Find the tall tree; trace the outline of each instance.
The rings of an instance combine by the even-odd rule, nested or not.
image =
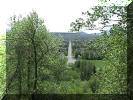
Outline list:
[[[85,12],[83,12],[83,16],[85,16],[87,17],[84,17],[82,27],[78,28],[80,29],[84,28],[89,29],[97,29],[101,30],[101,35],[96,39],[92,41],[88,47],[89,48],[97,50],[101,50],[99,52],[105,57],[103,58],[109,62],[109,65],[106,65],[106,69],[102,70],[100,75],[97,76],[101,77],[99,76],[103,77],[103,78],[100,83],[99,93],[125,93],[126,91],[127,86],[126,82],[127,84],[126,78],[127,80],[127,69],[126,60],[127,62],[126,55],[127,57],[126,51],[127,47],[126,24],[126,8],[121,6],[115,6],[115,5],[111,7],[105,6],[97,6]],[[111,30],[105,31],[103,30],[107,27],[111,28],[109,29]],[[80,26],[78,24],[78,23],[74,25]],[[112,75],[109,74],[111,71]],[[74,29],[73,26],[72,29]],[[77,31],[76,29],[75,31]]]
[[[30,13],[27,17],[22,18],[22,19],[11,22],[11,30],[7,32],[6,38],[8,39],[6,40],[7,54],[7,93],[21,94],[35,94],[39,92],[40,92],[39,87],[40,77],[44,77],[42,76],[44,70],[47,69],[48,65],[51,65],[53,68],[57,61],[56,59],[59,57],[59,45],[61,44],[61,40],[59,39],[51,33],[47,31],[47,30],[42,19],[38,17],[37,13],[33,11],[34,12]]]

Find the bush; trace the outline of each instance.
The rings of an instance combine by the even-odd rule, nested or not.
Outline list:
[[[96,72],[95,67],[95,65],[94,65],[88,61],[86,60],[81,60],[80,63],[80,68],[81,72],[80,76],[81,80],[89,80],[91,76],[92,75]]]
[[[99,78],[95,75],[91,76],[92,77],[88,80],[90,81],[84,81],[84,86],[83,87],[84,93],[89,93],[90,94],[97,93],[97,92],[99,88]]]
[[[61,93],[66,94],[72,94],[83,93],[83,85],[81,81],[79,80],[74,80],[70,81],[66,81],[62,82],[64,81],[60,82],[60,87],[59,85],[60,89],[60,93],[63,94]]]
[[[81,55],[80,51],[76,50],[75,49],[74,55],[76,59],[77,59],[79,55]]]
[[[75,67],[78,68],[80,68],[80,61],[78,59],[75,63]]]
[[[72,68],[68,68],[61,72],[60,77],[60,81],[70,81],[74,79],[80,79],[80,73],[77,71],[76,71],[74,67]]]
[[[85,50],[83,54],[82,52],[82,59],[93,60],[102,60],[103,58],[103,57],[98,51],[92,50],[86,50],[86,52]]]

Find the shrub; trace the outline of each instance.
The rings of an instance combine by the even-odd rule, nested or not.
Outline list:
[[[78,59],[75,63],[75,67],[78,68],[80,68],[80,61]]]
[[[81,80],[89,80],[91,76],[92,75],[96,72],[95,67],[95,65],[94,65],[88,61],[86,60],[81,60],[80,63],[80,68],[81,72],[80,76]]]
[[[64,81],[70,81],[74,79],[80,79],[80,74],[74,70],[70,70],[72,69],[68,70],[70,69],[66,70],[62,73],[62,77],[61,80]]]
[[[99,88],[99,79],[96,75],[92,75],[90,79],[88,81],[84,81],[84,84],[83,89],[84,93],[89,93],[90,94],[97,93]]]
[[[85,50],[82,54],[82,59],[93,60],[99,60],[103,59],[103,57],[98,51],[92,50]]]

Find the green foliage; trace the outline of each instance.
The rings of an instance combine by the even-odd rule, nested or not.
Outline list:
[[[75,70],[67,69],[69,70],[65,70],[63,74],[62,81],[68,81],[75,80],[80,78],[80,73],[79,73]]]
[[[80,68],[80,60],[77,60],[75,63],[75,67],[78,68]]]
[[[83,20],[84,21],[82,18],[79,18],[74,21],[76,22],[72,22],[70,25],[70,27],[74,27],[70,30],[73,31],[80,31],[80,29],[84,24]]]
[[[101,60],[102,58],[102,57],[99,53],[97,49],[97,51],[94,49],[90,49],[88,50],[89,49],[85,50],[84,51],[82,54],[82,59],[93,60]]]
[[[89,80],[91,76],[92,75],[96,72],[95,67],[93,64],[86,60],[81,60],[80,63],[80,69],[81,73],[80,76],[81,80]]]
[[[3,93],[5,84],[5,61],[7,61],[7,89],[7,93],[26,94],[42,93],[59,94],[75,94],[79,93],[92,94],[121,94],[126,93],[127,65],[126,67],[127,60],[126,55],[127,55],[126,51],[127,47],[126,38],[127,40],[126,31],[126,19],[125,8],[113,6],[114,7],[103,7],[97,6],[86,12],[82,12],[86,19],[80,18],[76,19],[76,21],[71,23],[72,31],[78,31],[84,28],[96,28],[95,22],[100,20],[101,26],[106,27],[110,22],[112,17],[115,15],[119,16],[118,24],[112,26],[110,32],[103,32],[99,37],[94,40],[90,41],[74,41],[72,45],[73,53],[77,61],[73,64],[67,64],[67,58],[64,56],[67,55],[67,51],[68,43],[65,41],[63,45],[62,41],[64,40],[58,38],[47,31],[47,30],[42,19],[38,17],[37,13],[35,12],[30,13],[28,16],[17,20],[16,15],[12,19],[11,26],[11,30],[8,32],[6,37],[7,55],[6,54],[7,59],[5,59],[5,45],[0,46],[0,71],[1,69],[0,76],[1,76],[0,81],[0,92]]]
[[[115,5],[118,6],[116,5],[122,6],[126,6],[133,1],[133,0],[119,0],[119,2],[116,1],[118,0],[97,0],[99,1],[99,5],[107,5],[112,6],[110,5]]]
[[[98,78],[95,74],[93,75],[92,75],[90,79],[88,80],[90,81],[86,81],[84,87],[84,92],[91,94],[98,93],[99,85],[99,76]]]
[[[98,48],[101,49],[101,53],[104,55],[104,59],[109,62],[108,63],[104,68],[104,70],[102,69],[99,73],[101,74],[98,76],[102,78],[100,82],[101,88],[99,91],[99,93],[125,93],[126,91],[127,86],[126,85],[127,67],[126,62],[127,64],[126,54],[127,56],[126,51],[127,46],[126,39],[126,33],[125,29],[119,26],[115,25],[114,25],[108,34],[106,33],[102,35],[99,39],[97,39],[93,45]]]
[[[80,81],[76,80],[78,81],[74,80],[76,81],[62,81],[59,83],[52,82],[48,81],[44,81],[42,85],[41,83],[42,87],[46,87],[44,88],[39,89],[42,90],[42,93],[48,93],[52,94],[50,93],[55,94],[71,94],[82,93],[82,83],[81,85]]]
[[[103,28],[105,27],[105,28],[109,26],[110,26],[110,22],[113,21],[120,21],[118,22],[122,24],[126,22],[126,15],[125,11],[126,9],[122,6],[96,6],[92,8],[85,12],[82,12],[82,17],[84,17],[79,19],[82,19],[82,26],[81,23],[77,23],[77,21],[73,22],[72,23],[72,24],[75,23],[74,26],[70,24],[71,28],[71,30],[75,31],[79,31],[79,30],[83,29],[83,28],[88,30],[89,28],[90,30],[94,29],[92,30],[96,29],[100,29],[102,31]],[[111,18],[115,16],[124,18],[123,19],[119,19],[117,20]],[[99,28],[96,23],[98,22],[101,27]],[[74,28],[77,27],[78,27],[78,30]],[[76,20],[80,20],[78,19],[80,18],[76,19]]]
[[[83,26],[79,28],[79,30],[83,28],[89,29],[88,28],[88,27],[92,29],[98,28],[95,26],[95,22],[97,21],[102,24],[101,25],[103,28],[106,27],[112,23],[109,22],[113,21],[118,22],[115,24],[110,26],[111,28],[109,32],[107,31],[102,31],[101,35],[96,39],[92,41],[89,41],[88,44],[84,44],[87,46],[86,50],[86,52],[84,48],[84,53],[82,53],[82,58],[88,59],[89,58],[94,58],[94,52],[101,56],[106,62],[109,62],[107,64],[103,65],[103,69],[102,66],[101,67],[100,63],[96,63],[95,61],[90,61],[97,66],[96,67],[96,75],[98,76],[97,78],[99,81],[99,87],[97,91],[96,92],[102,94],[100,93],[109,94],[107,93],[111,94],[115,93],[116,94],[121,93],[119,94],[126,93],[127,83],[127,64],[127,52],[126,54],[127,46],[126,26],[126,9],[123,7],[114,6],[110,7],[100,6],[96,6],[89,10],[90,11],[83,12],[83,16],[86,16],[84,20],[83,18]],[[81,62],[83,63],[80,62],[80,65],[84,66],[81,70],[84,69],[87,71],[86,67],[85,69],[85,63]],[[114,15],[118,17],[118,20],[112,19]],[[76,62],[76,66],[79,66],[79,62]],[[86,76],[83,74],[81,74],[81,76]],[[91,82],[91,79],[88,81]],[[77,26],[79,26],[78,24],[77,22]],[[72,29],[74,29],[73,26]],[[92,50],[92,52],[89,51]],[[90,55],[90,57],[87,56]]]
[[[8,79],[7,84],[8,93],[15,93],[19,94],[24,93],[30,93],[39,92],[38,88],[38,81],[41,80],[51,80],[55,81],[56,80],[60,80],[60,76],[62,71],[65,69],[66,59],[58,52],[59,50],[59,45],[61,44],[61,40],[56,37],[47,31],[43,21],[38,16],[36,12],[31,12],[28,16],[23,18],[22,20],[14,21],[13,21],[11,25],[11,29],[7,34],[7,41],[6,39],[7,45],[7,74],[8,72],[7,79]]]
[[[4,39],[5,41],[5,36],[1,35],[0,36],[0,100],[2,98],[4,91],[5,93],[6,81],[6,51],[5,43]]]
[[[28,93],[32,94],[37,93],[62,93],[66,94],[75,93],[87,93],[91,92],[92,94],[92,89],[90,88],[92,87],[85,85],[89,83],[84,82],[80,79],[82,75],[83,80],[89,80],[89,79],[93,72],[93,65],[92,65],[88,62],[81,61],[81,62],[80,66],[76,68],[74,64],[68,65],[67,64],[67,59],[62,52],[60,47],[63,45],[61,39],[58,39],[58,38],[47,31],[45,26],[43,20],[40,19],[36,13],[37,12],[32,12],[31,14],[18,21],[13,21],[11,24],[11,29],[7,34],[6,39],[7,37],[6,43],[7,41],[7,73],[8,71],[7,79],[8,79],[7,83],[7,87],[8,93],[15,93],[17,94]],[[88,87],[88,90],[84,90],[87,89]],[[83,75],[80,74],[83,73]]]

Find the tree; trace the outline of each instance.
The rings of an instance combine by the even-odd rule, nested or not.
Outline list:
[[[108,61],[110,65],[106,65],[106,69],[102,69],[99,75],[99,80],[101,76],[102,78],[100,81],[100,87],[102,88],[99,88],[98,93],[124,93],[126,92],[127,84],[126,86],[127,80],[126,82],[127,76],[127,67],[126,63],[127,59],[126,58],[127,54],[126,53],[127,46],[126,25],[126,9],[123,7],[119,6],[114,6],[110,7],[106,6],[97,6],[85,12],[83,12],[83,16],[86,16],[84,20],[83,18],[83,23],[85,23],[80,29],[84,28],[89,29],[89,28],[98,29],[97,25],[96,23],[99,22],[99,25],[102,27],[98,28],[101,30],[104,30],[105,27],[109,27],[111,28],[109,31],[102,31],[101,35],[96,39],[91,42],[92,43],[88,45],[88,48],[90,48],[93,50],[98,50],[98,51],[104,58],[104,60]],[[113,19],[114,16],[117,16],[116,19]],[[111,72],[113,74],[108,74]],[[77,26],[79,26],[78,24]]]
[[[52,72],[52,69],[56,67],[59,69],[57,65],[58,64],[60,64],[60,62],[58,62],[58,60],[60,53],[58,52],[59,50],[59,45],[61,44],[61,40],[55,36],[51,33],[48,32],[44,24],[44,21],[40,18],[38,17],[37,13],[33,11],[33,12],[28,15],[28,16],[23,18],[20,20],[11,22],[11,29],[7,34],[6,38],[8,39],[6,41],[7,51],[7,93],[9,94],[11,93],[18,94],[21,96],[21,94],[36,94],[40,92],[39,87],[38,87],[40,83],[40,78],[38,77],[42,77],[44,76],[40,76],[38,75],[42,75],[44,70],[46,70],[48,67]],[[20,99],[22,97],[17,97]]]

